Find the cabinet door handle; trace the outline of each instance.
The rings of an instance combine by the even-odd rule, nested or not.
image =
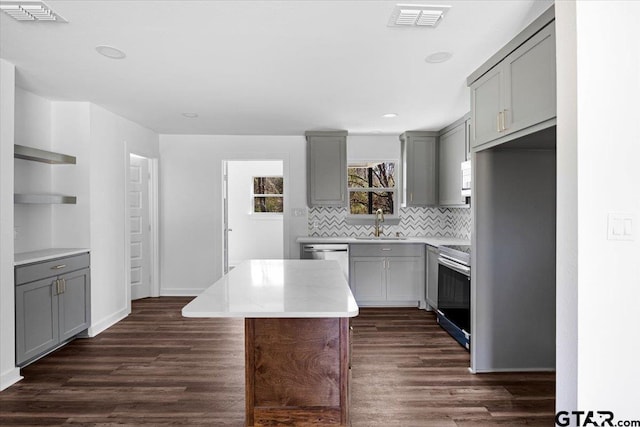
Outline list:
[[[55,294],[53,295],[59,295],[61,293],[60,288],[60,280],[58,279],[54,281],[55,289]]]
[[[501,132],[501,122],[500,120],[501,112],[498,112],[497,116],[496,117],[496,128],[497,132]]]
[[[62,289],[62,293],[65,293],[66,291],[66,279],[61,279],[60,282],[61,280]]]
[[[57,270],[67,267],[67,265],[65,264],[60,264],[62,265],[57,265],[50,268],[53,270]]]
[[[507,109],[503,110],[501,114],[502,122],[502,131],[506,131],[507,130],[506,125],[506,117]]]
[[[413,202],[413,194],[414,193],[410,192],[410,201]]]

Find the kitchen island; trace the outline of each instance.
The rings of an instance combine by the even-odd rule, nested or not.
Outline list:
[[[349,318],[358,315],[358,306],[337,262],[310,260],[250,260],[241,264],[216,282],[182,309],[184,317],[232,317],[245,318],[246,425],[349,425],[349,381],[350,355]]]

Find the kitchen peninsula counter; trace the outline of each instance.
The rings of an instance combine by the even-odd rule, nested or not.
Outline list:
[[[334,261],[300,260],[250,260],[241,264],[216,282],[182,309],[184,317],[232,317],[245,319],[246,426],[288,424],[349,426],[349,317],[358,316],[358,307],[338,263]]]

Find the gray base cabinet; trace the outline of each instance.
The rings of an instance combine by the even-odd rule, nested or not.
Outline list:
[[[15,267],[16,278],[16,366],[23,366],[34,360],[90,327],[90,284],[89,253]]]
[[[346,142],[347,131],[338,131],[316,132],[309,131],[305,133],[307,141],[307,167],[308,201],[309,207],[316,206],[347,206],[347,201],[346,195],[347,187]]]
[[[424,299],[424,245],[402,244],[389,245],[375,244],[350,245],[350,285],[355,298],[358,304],[373,306],[409,305],[418,306]]]
[[[433,309],[437,309],[438,293],[438,248],[427,245],[426,260],[426,300],[428,305]]]
[[[525,129],[548,122],[556,117],[556,72],[555,49],[555,24],[551,22],[505,58],[497,65],[471,84],[472,126],[472,147],[476,148],[488,143],[487,148],[494,145],[489,143],[496,140],[510,140],[509,136],[518,137],[527,134]],[[542,128],[538,126],[530,131],[537,131]],[[547,127],[555,124],[555,122],[549,122]]]

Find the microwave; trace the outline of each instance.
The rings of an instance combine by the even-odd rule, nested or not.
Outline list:
[[[472,178],[471,165],[471,161],[465,161],[461,163],[462,184],[461,193],[463,199],[471,198],[471,184]]]

